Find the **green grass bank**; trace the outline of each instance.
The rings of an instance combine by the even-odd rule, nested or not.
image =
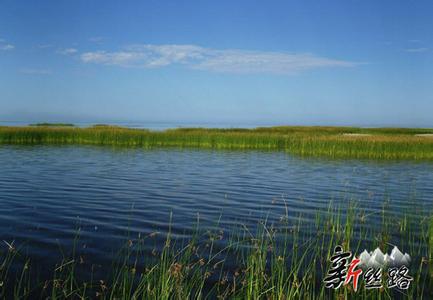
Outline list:
[[[65,144],[88,145],[103,145],[150,148],[161,147],[188,147],[192,148],[256,150],[271,150],[286,151],[292,154],[304,156],[316,156],[342,158],[433,160],[433,129],[387,128],[326,127],[298,127],[294,126],[264,127],[253,129],[224,129],[184,128],[161,131],[152,131],[144,129],[132,129],[113,126],[100,125],[86,128],[55,126],[6,127],[0,127],[0,144]]]

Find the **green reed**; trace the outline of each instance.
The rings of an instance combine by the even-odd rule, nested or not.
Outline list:
[[[161,131],[153,131],[141,129],[131,129],[114,126],[100,125],[87,128],[45,126],[37,127],[0,127],[0,144],[48,144],[107,145],[125,147],[155,148],[160,147],[179,147],[217,149],[285,151],[292,154],[303,156],[314,156],[344,158],[393,159],[433,160],[433,142],[432,129],[379,128],[369,129],[346,127],[276,127],[249,129],[222,129],[184,128]]]
[[[145,245],[152,244],[158,233],[132,237],[128,233],[125,244],[119,251],[106,278],[97,278],[93,276],[86,280],[80,278],[77,271],[83,262],[77,247],[73,247],[54,268],[52,278],[41,282],[34,280],[31,260],[21,255],[22,249],[16,249],[14,245],[6,244],[0,256],[0,289],[2,298],[29,299],[39,298],[50,299],[241,299],[392,299],[397,295],[404,299],[431,299],[433,292],[432,252],[433,246],[433,216],[408,213],[401,218],[390,215],[383,218],[379,229],[366,229],[365,224],[371,221],[371,217],[353,204],[343,209],[330,206],[327,211],[317,211],[314,221],[305,221],[301,215],[291,219],[287,213],[278,221],[262,220],[252,229],[241,224],[227,233],[217,227],[203,231],[198,224],[191,238],[183,239],[173,237],[169,229],[162,246],[153,250],[151,254],[145,252]],[[328,258],[332,255],[334,247],[340,245],[356,254],[360,254],[364,248],[372,250],[379,246],[385,251],[389,249],[389,242],[398,241],[399,248],[409,252],[413,260],[410,267],[411,274],[414,278],[410,288],[402,294],[389,289],[367,290],[362,285],[356,293],[349,285],[336,290],[325,289],[322,280],[329,267]],[[12,264],[21,266],[21,271],[11,272]],[[74,244],[78,244],[80,231]]]

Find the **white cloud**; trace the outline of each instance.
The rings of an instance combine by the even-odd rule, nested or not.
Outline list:
[[[74,54],[78,52],[78,50],[74,48],[68,48],[64,49],[61,49],[56,52],[63,55],[70,55]]]
[[[49,44],[41,44],[37,45],[37,48],[41,49],[45,49],[53,47],[53,45]]]
[[[406,52],[415,53],[427,52],[430,49],[423,47],[419,47],[421,48],[413,48],[405,49]]]
[[[81,60],[86,63],[92,63],[125,67],[157,68],[177,64],[192,69],[206,70],[215,72],[238,73],[258,73],[289,74],[312,69],[328,67],[352,67],[359,64],[353,62],[328,58],[306,53],[295,53],[238,50],[219,50],[201,47],[194,45],[135,45],[127,47],[120,51],[115,52],[101,51],[89,52],[81,54]]]
[[[326,58],[304,53],[293,54],[272,52],[263,52],[241,51],[233,50],[235,51],[224,51],[197,64],[194,68],[205,70],[209,70],[217,72],[244,73],[275,73],[279,74],[294,73],[305,70],[326,67],[347,67],[355,65],[349,62]]]
[[[0,46],[0,50],[5,50],[3,51],[12,50],[16,47],[14,45],[10,44],[5,44],[1,43]]]
[[[97,43],[102,43],[100,42],[104,41],[105,38],[104,37],[96,36],[95,37],[91,37],[88,39],[90,42]]]
[[[22,69],[21,68],[20,73],[30,75],[48,75],[52,74],[52,71],[45,69]]]

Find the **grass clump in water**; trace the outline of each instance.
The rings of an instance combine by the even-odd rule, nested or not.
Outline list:
[[[285,151],[292,154],[303,156],[313,156],[343,158],[394,159],[433,160],[433,139],[430,135],[433,129],[414,129],[380,128],[369,129],[346,127],[276,127],[249,129],[222,129],[184,128],[161,131],[152,131],[144,129],[133,129],[105,125],[86,128],[66,127],[0,127],[0,144],[65,144],[88,145],[109,145],[113,146],[150,148],[163,147],[179,147],[240,150],[252,150]]]
[[[75,125],[71,123],[34,123],[36,124],[31,124],[28,126],[43,127],[74,127]]]

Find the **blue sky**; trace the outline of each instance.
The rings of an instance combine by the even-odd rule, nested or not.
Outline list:
[[[363,126],[418,126],[433,127],[433,17],[433,1],[167,1],[15,1],[3,0],[0,4],[0,120],[32,121],[108,122],[113,121],[248,124],[358,125]]]

